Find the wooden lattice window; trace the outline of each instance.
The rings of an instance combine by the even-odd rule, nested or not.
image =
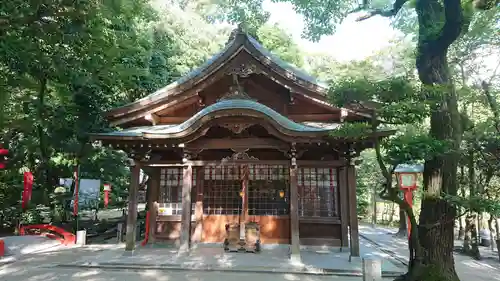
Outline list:
[[[204,180],[203,187],[204,191],[203,202],[204,215],[240,215],[242,211],[242,199],[240,195],[242,187],[242,178],[241,180],[242,171],[238,165],[223,165],[219,166],[208,166],[204,167]]]
[[[300,168],[298,175],[299,201],[299,215],[305,217],[338,217],[337,178],[337,170],[334,168]]]
[[[288,166],[280,165],[249,165],[249,172],[248,209],[249,215],[258,215],[262,216],[277,215],[289,215],[289,170]]]
[[[174,167],[172,168],[165,168],[161,169],[160,174],[160,188],[159,201],[160,215],[180,215],[182,211],[182,196],[183,174],[183,167]],[[196,192],[196,171],[197,170],[193,169],[192,182],[193,185],[191,195],[192,200],[195,200]],[[192,212],[194,212],[195,203],[192,203]]]

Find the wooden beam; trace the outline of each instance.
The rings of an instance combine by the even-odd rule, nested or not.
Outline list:
[[[347,186],[348,190],[349,212],[349,226],[351,246],[350,249],[350,255],[356,257],[360,257],[359,240],[359,233],[357,211],[356,189],[355,166],[353,165],[348,165],[346,169],[347,171]]]
[[[162,116],[160,117],[159,118],[160,124],[179,124],[184,122],[190,118],[192,116]]]
[[[194,95],[189,98],[172,105],[168,107],[157,110],[154,112],[160,117],[166,115],[174,111],[185,107],[194,104],[199,104],[199,97],[198,95]]]
[[[150,184],[148,187],[149,192],[148,193],[149,197],[148,198],[148,210],[150,213],[149,229],[149,233],[148,242],[154,244],[155,240],[156,220],[157,216],[160,184],[160,174],[161,168],[153,168],[152,170]]]
[[[348,230],[348,224],[349,220],[348,213],[348,199],[347,194],[348,190],[347,181],[347,173],[345,167],[340,167],[338,172],[339,176],[338,189],[339,187],[339,201],[340,207],[341,229],[341,239],[342,247],[349,247]]]
[[[128,212],[126,230],[126,242],[125,251],[129,252],[133,252],[135,248],[136,235],[137,215],[138,192],[140,177],[140,165],[136,162],[134,166],[131,167],[131,180],[129,189],[128,208]]]
[[[291,94],[292,92],[293,97],[306,102],[311,103],[318,106],[319,107],[330,111],[330,112],[339,114],[341,109],[337,107],[332,104],[324,98],[319,98],[313,97],[303,93],[299,92],[292,91]]]
[[[192,165],[188,164],[183,167],[183,171],[182,202],[181,223],[180,246],[179,252],[182,253],[188,252],[190,248],[191,220],[191,211],[192,207],[191,204],[192,174]]]
[[[195,222],[193,235],[191,239],[191,243],[200,243],[202,238],[203,226],[203,192],[204,172],[205,168],[196,169],[197,176],[196,177],[197,181],[196,186],[196,190],[197,194],[195,200],[196,200],[195,207],[195,215],[194,213]]]
[[[147,114],[145,117],[146,120],[152,123],[153,127],[154,126],[160,123],[160,119],[158,115],[154,113],[149,113],[151,114]]]
[[[238,150],[239,149],[246,149],[250,148],[255,149],[282,149],[289,150],[289,145],[282,141],[270,138],[243,138],[241,139],[198,139],[192,142],[185,144],[185,147],[190,150],[232,149]]]
[[[291,243],[290,258],[292,262],[301,262],[300,247],[299,227],[298,200],[298,185],[297,166],[290,166],[290,217],[291,239]]]
[[[194,92],[193,94],[184,96],[180,96],[175,99],[165,101],[165,103],[161,104],[142,110],[136,112],[132,112],[129,114],[125,114],[116,118],[110,119],[110,125],[114,126],[122,124],[144,117],[149,114],[155,113],[162,110],[180,105],[186,106],[188,104],[198,101],[198,97]]]

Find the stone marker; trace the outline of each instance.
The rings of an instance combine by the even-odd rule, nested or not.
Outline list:
[[[80,246],[82,246],[86,245],[86,230],[79,230],[78,232],[77,230],[76,240],[76,244]]]
[[[368,258],[363,258],[362,262],[363,268],[363,281],[380,281],[382,280],[382,276],[381,261],[378,259],[371,257],[366,257]]]

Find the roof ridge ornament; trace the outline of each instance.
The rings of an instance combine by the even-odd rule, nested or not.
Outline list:
[[[222,96],[218,101],[234,99],[240,99],[253,100],[247,93],[246,95],[244,88],[240,85],[238,77],[238,74],[234,73],[232,73],[233,83],[232,87],[230,85],[229,91]]]
[[[237,27],[238,28],[233,29],[230,34],[226,43],[226,45],[227,45],[233,41],[234,40],[235,40],[238,35],[245,35],[246,33],[244,30],[244,28],[243,23],[239,23]]]

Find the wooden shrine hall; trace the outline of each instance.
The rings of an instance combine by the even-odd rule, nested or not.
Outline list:
[[[243,228],[247,223],[257,223],[260,227],[260,242],[264,244],[291,244],[291,257],[300,257],[300,245],[348,247],[350,242],[351,255],[359,257],[358,221],[356,207],[356,187],[355,170],[352,159],[364,149],[373,146],[373,140],[391,134],[368,135],[361,139],[344,139],[330,135],[344,123],[368,121],[371,117],[365,113],[332,105],[327,98],[327,87],[310,76],[274,56],[249,35],[237,28],[232,34],[225,48],[200,67],[173,83],[146,97],[106,113],[111,124],[123,129],[116,131],[91,134],[93,141],[100,141],[102,145],[125,151],[132,160],[131,169],[132,178],[129,193],[129,214],[127,226],[126,250],[134,250],[139,174],[141,169],[149,175],[147,197],[150,223],[148,242],[167,241],[179,243],[180,249],[187,250],[195,243],[222,243],[226,236],[226,224],[237,223]]]

